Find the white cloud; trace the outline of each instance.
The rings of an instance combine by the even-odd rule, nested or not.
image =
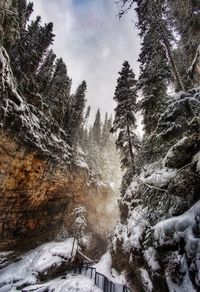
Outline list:
[[[138,66],[137,61],[139,50],[139,39],[137,35],[137,31],[131,18],[135,15],[130,13],[120,20],[118,19],[117,14],[118,10],[114,0],[34,0],[34,15],[41,15],[44,22],[53,22],[55,35],[54,50],[58,57],[63,57],[67,65],[69,75],[73,80],[73,91],[82,80],[86,80],[88,87],[87,99],[92,108],[94,113],[98,107],[101,108],[103,115],[106,111],[112,112],[114,104],[112,100],[116,84],[117,75],[124,60],[128,60],[136,74],[138,73]]]

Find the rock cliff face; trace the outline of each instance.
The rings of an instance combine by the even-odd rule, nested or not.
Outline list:
[[[88,217],[91,228],[97,220],[91,222],[91,219],[99,216],[95,205],[94,198],[97,198],[105,203],[113,193],[107,188],[102,186],[98,191],[96,187],[90,180],[87,169],[74,166],[70,168],[58,165],[52,170],[48,163],[48,159],[41,159],[38,155],[33,152],[27,152],[25,148],[20,148],[12,138],[1,134],[0,139],[0,167],[1,171],[0,178],[0,215],[0,234],[1,238],[0,245],[0,249],[8,249],[16,246],[20,248],[25,248],[29,245],[35,245],[53,238],[59,233],[60,228],[63,224],[69,232],[70,231],[71,219],[70,215],[75,207],[81,204],[88,206]]]
[[[103,215],[99,209],[96,200],[100,202],[104,208],[106,204],[113,196],[113,192],[108,186],[101,184],[97,186],[96,182],[92,177],[86,165],[81,157],[77,158],[67,143],[67,136],[51,117],[46,117],[43,113],[33,106],[27,104],[21,96],[17,92],[9,63],[9,59],[5,51],[2,47],[0,50],[0,92],[1,96],[0,105],[0,190],[0,250],[6,250],[14,248],[28,248],[49,240],[54,238],[59,232],[62,225],[70,232],[72,220],[71,215],[73,209],[79,205],[86,205],[88,208],[88,224],[91,231],[96,223],[100,234],[105,233],[105,228],[100,227],[98,216]],[[106,218],[106,211],[104,214]]]

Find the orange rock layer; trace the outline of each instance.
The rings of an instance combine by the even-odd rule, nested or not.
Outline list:
[[[73,209],[80,205],[86,205],[88,208],[88,215],[89,225],[93,230],[94,224],[96,229],[101,233],[105,233],[112,225],[113,218],[116,218],[116,210],[113,209],[113,192],[107,186],[102,186],[97,189],[96,185],[92,183],[87,170],[76,166],[58,165],[54,165],[47,159],[38,157],[38,155],[20,147],[13,139],[1,133],[0,138],[0,250],[7,250],[15,248],[24,249],[29,248],[46,241],[53,239],[59,233],[61,226],[65,226],[68,231],[70,231],[72,221],[71,214]],[[106,224],[107,219],[110,223]],[[109,204],[112,207],[108,208]]]

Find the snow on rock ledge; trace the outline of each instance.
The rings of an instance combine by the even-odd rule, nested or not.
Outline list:
[[[11,291],[11,289],[34,284],[41,280],[44,280],[56,275],[65,268],[66,269],[68,263],[71,257],[72,246],[73,242],[73,238],[69,238],[62,242],[52,242],[44,244],[27,253],[23,255],[13,263],[9,265],[2,270],[0,274],[0,291]],[[77,243],[75,245],[74,251],[77,247]]]
[[[185,246],[185,250],[188,257],[189,258],[193,257],[200,249],[200,241],[199,237],[200,231],[199,227],[200,221],[200,199],[193,207],[183,214],[179,216],[173,217],[166,220],[162,221],[153,227],[154,233],[154,237],[157,243],[157,246],[171,245],[180,244],[184,240]]]
[[[200,283],[200,199],[196,204],[183,214],[160,222],[153,227],[154,247],[160,253],[165,252],[162,259],[160,255],[161,262],[164,267],[168,286],[170,291],[199,291]]]

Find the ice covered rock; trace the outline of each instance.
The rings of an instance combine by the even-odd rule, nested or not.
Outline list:
[[[8,265],[0,271],[0,291],[11,291],[11,289],[25,286],[37,283],[39,281],[43,281],[51,278],[61,273],[66,270],[69,265],[70,260],[72,260],[71,255],[73,240],[73,238],[69,238],[62,242],[52,242],[44,244],[27,253],[20,256],[16,258],[14,262]],[[75,244],[74,252],[77,248],[77,244]],[[75,257],[75,251],[72,256]]]

